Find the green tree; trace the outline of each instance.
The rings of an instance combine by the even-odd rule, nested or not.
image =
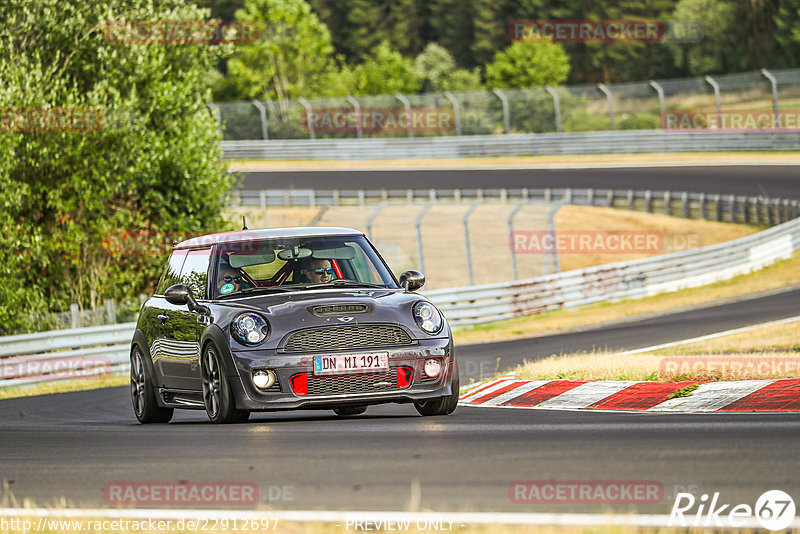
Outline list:
[[[354,95],[369,95],[416,92],[419,88],[419,83],[414,73],[413,60],[404,57],[397,51],[392,49],[388,41],[384,41],[377,48],[374,54],[352,69],[350,84],[350,92]]]
[[[235,15],[238,20],[259,22],[260,28],[259,40],[251,44],[239,46],[228,62],[228,77],[216,86],[216,94],[231,99],[287,99],[314,95],[324,92],[326,78],[335,68],[333,53],[329,31],[304,0],[246,0],[244,9],[238,10]]]
[[[674,11],[673,20],[679,24],[698,24],[704,27],[704,39],[698,43],[689,43],[672,45],[675,61],[683,71],[695,75],[699,75],[728,72],[732,56],[731,51],[737,49],[735,27],[738,23],[734,3],[724,0],[680,0]]]
[[[420,83],[421,91],[425,92],[448,91],[474,91],[482,89],[480,74],[477,69],[470,71],[466,69],[458,69],[452,56],[447,50],[435,43],[429,43],[425,50],[414,60],[414,73]]]
[[[349,0],[345,2],[334,0],[309,0],[315,12],[331,31],[333,44],[337,54],[341,54],[351,64],[358,63],[371,55],[381,42],[388,41],[392,47],[405,55],[415,54],[420,50],[417,6],[414,0]]]
[[[521,41],[513,44],[504,51],[496,53],[493,63],[488,65],[486,71],[487,86],[499,88],[524,88],[548,85],[557,85],[563,83],[567,78],[570,70],[569,59],[561,45],[548,42],[527,42]]]
[[[118,299],[150,290],[164,261],[164,239],[216,230],[223,225],[220,214],[232,184],[220,159],[218,127],[206,106],[211,94],[203,79],[223,51],[221,46],[174,44],[135,44],[115,42],[104,33],[110,20],[201,20],[208,13],[174,1],[128,0],[69,1],[59,0],[8,0],[0,13],[0,109],[4,110],[0,138],[0,332],[11,332],[31,327],[27,312],[61,311],[74,301],[85,307],[95,307],[106,298]],[[55,117],[59,115],[92,119],[83,124],[51,123],[46,129],[33,118]],[[107,246],[122,236],[134,237],[136,246],[120,249]]]

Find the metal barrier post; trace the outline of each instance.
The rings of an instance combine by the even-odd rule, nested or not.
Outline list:
[[[718,123],[716,128],[721,128],[723,127],[722,123],[721,106],[720,89],[718,83],[714,79],[707,75],[705,77],[705,81],[711,85],[714,91],[715,97],[716,106]]]
[[[548,231],[554,236],[556,235],[555,216],[562,205],[562,203],[557,203],[553,210],[550,213],[548,217]],[[560,272],[560,263],[557,246],[555,246],[552,252],[547,255],[551,258],[554,274]],[[544,274],[548,274],[546,268],[547,262],[545,259]],[[554,238],[553,243],[557,242]]]
[[[469,219],[472,214],[483,201],[483,198],[478,198],[467,211],[463,218],[462,222],[464,231],[465,243],[465,252],[469,284],[470,286],[474,285],[474,273],[473,269],[469,228]]]
[[[512,280],[519,280],[517,259],[516,255],[515,244],[513,241],[514,229],[514,219],[518,213],[524,206],[527,202],[523,201],[518,203],[516,207],[512,211],[508,218],[509,243],[509,247],[511,255],[512,271]]]
[[[455,116],[456,126],[456,135],[461,137],[462,133],[460,113],[460,106],[458,101],[454,94],[449,91],[445,91],[444,95],[452,103]]]
[[[410,104],[409,100],[403,95],[399,93],[397,93],[393,96],[402,103],[406,112],[408,121],[408,128],[409,139],[414,137],[412,120]]]
[[[705,193],[700,193],[699,203],[700,203],[701,218],[705,221],[707,217],[706,208],[706,200]]]
[[[779,113],[779,107],[778,92],[777,81],[775,77],[764,68],[762,68],[761,71],[762,75],[767,78],[771,85],[772,96],[773,102],[773,110],[775,121],[772,126],[775,127],[782,128],[781,121]]]
[[[609,127],[610,131],[615,129],[614,121],[613,102],[613,98],[612,93],[609,87],[602,83],[598,83],[597,88],[606,95],[607,100],[608,104],[609,122],[610,122]]]
[[[434,204],[430,202],[423,208],[421,213],[417,217],[415,221],[415,225],[417,241],[419,270],[423,273],[425,272],[424,254],[422,237],[421,226],[422,221]]]
[[[357,136],[360,140],[363,136],[363,131],[361,121],[361,116],[360,109],[361,111],[360,103],[356,99],[351,96],[347,96],[346,99],[353,107],[356,115],[357,127]],[[408,119],[410,122],[410,117]]]
[[[656,90],[658,97],[661,118],[661,122],[662,128],[666,128],[666,116],[665,103],[664,92],[662,86],[655,81],[651,79],[649,83],[652,88]]]
[[[252,103],[258,110],[260,115],[262,134],[262,139],[267,140],[269,139],[267,119],[265,106],[261,102],[257,100],[253,100]]]
[[[375,210],[371,213],[367,219],[366,223],[367,235],[370,240],[374,240],[373,237],[372,226],[374,221],[379,215],[386,205],[385,201],[379,204]]]
[[[493,89],[493,93],[501,100],[503,112],[505,132],[507,134],[511,133],[510,124],[510,113],[509,109],[508,100],[505,94],[498,88]]]
[[[554,103],[554,109],[556,132],[561,134],[562,130],[561,119],[560,98],[558,93],[556,89],[550,85],[546,85],[545,90],[552,96]]]
[[[309,132],[310,139],[315,139],[315,130],[311,115],[312,115],[312,109],[310,103],[304,98],[299,98],[298,101],[304,108],[306,113],[307,124]]]

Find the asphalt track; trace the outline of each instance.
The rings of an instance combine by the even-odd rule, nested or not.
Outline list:
[[[800,198],[800,165],[730,165],[726,166],[689,166],[633,168],[559,169],[494,169],[476,170],[470,169],[448,170],[434,169],[424,170],[298,171],[254,171],[243,175],[243,188],[247,190],[270,189],[334,189],[381,188],[394,189],[417,188],[552,188],[649,189],[792,198]]]
[[[133,417],[127,387],[0,401],[0,478],[8,481],[17,500],[30,499],[38,505],[105,506],[104,487],[113,482],[223,481],[256,483],[262,505],[282,509],[483,511],[530,512],[628,512],[669,514],[675,491],[720,492],[724,503],[752,503],[767,489],[782,489],[792,495],[800,495],[800,414],[730,414],[664,415],[461,407],[450,417],[422,418],[408,404],[371,407],[365,415],[346,420],[322,411],[255,414],[249,424],[221,427],[211,426],[202,412],[179,412],[171,425],[138,426]],[[566,351],[591,344],[628,348],[799,314],[799,290],[750,300],[699,309],[599,330],[500,344],[457,348],[462,364],[504,354],[509,365],[515,352],[544,354],[559,346]],[[587,504],[564,502],[534,505],[511,502],[508,487],[518,480],[653,481],[664,488],[657,504]]]

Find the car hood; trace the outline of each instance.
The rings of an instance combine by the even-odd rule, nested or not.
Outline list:
[[[421,295],[400,289],[336,288],[336,289],[302,290],[293,292],[268,294],[214,302],[215,323],[226,331],[231,321],[242,312],[249,311],[257,312],[269,321],[271,331],[270,339],[258,348],[277,348],[285,336],[291,332],[308,328],[365,324],[388,323],[403,325],[412,338],[419,339],[448,337],[450,333],[447,324],[437,335],[430,335],[420,329],[413,320],[412,309],[415,303],[428,300]],[[251,347],[239,346],[232,338],[232,348],[240,350],[255,350]],[[354,312],[353,307],[362,309]]]

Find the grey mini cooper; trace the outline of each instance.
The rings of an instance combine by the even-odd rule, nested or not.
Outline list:
[[[397,280],[369,240],[359,231],[341,228],[283,228],[210,234],[175,245],[153,296],[143,304],[131,346],[131,394],[135,415],[142,424],[170,422],[175,408],[205,410],[213,423],[245,422],[252,411],[303,409],[331,409],[341,417],[362,414],[369,405],[384,403],[413,403],[420,415],[448,415],[455,410],[458,400],[459,382],[451,331],[441,312],[417,291],[425,282],[420,272],[406,271]]]

